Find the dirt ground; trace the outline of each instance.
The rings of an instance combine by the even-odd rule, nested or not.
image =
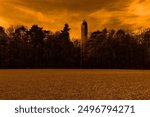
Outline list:
[[[45,70],[46,69],[40,70],[0,70],[0,99],[3,100],[98,100],[133,100],[137,100],[150,99],[150,71],[146,70],[90,70],[73,70],[63,69],[53,70],[55,69]]]

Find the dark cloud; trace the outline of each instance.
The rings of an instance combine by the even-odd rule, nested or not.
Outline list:
[[[147,0],[138,0],[139,3],[142,3],[146,1]]]
[[[122,10],[126,8],[133,0],[24,0],[26,1],[20,0],[15,0],[8,3],[10,3],[16,5],[16,4],[19,5],[33,9],[38,11],[45,12],[49,12],[55,10],[64,10],[78,12],[92,12],[96,11],[100,9],[106,9],[111,11],[118,10]],[[60,12],[61,14],[61,11]]]

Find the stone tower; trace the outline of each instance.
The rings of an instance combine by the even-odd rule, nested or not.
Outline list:
[[[84,20],[81,26],[81,64],[83,64],[85,59],[85,53],[86,49],[85,44],[88,38],[88,25],[86,21]]]

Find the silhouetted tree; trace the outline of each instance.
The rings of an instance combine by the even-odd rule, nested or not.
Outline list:
[[[6,30],[2,27],[0,27],[0,68],[105,68],[114,69],[112,68],[121,69],[150,69],[150,29],[146,29],[140,34],[133,34],[124,30],[120,29],[116,31],[114,30],[109,30],[105,29],[92,32],[90,36],[85,45],[86,49],[85,54],[85,64],[83,67],[80,62],[81,57],[80,40],[74,40],[74,41],[70,39],[70,28],[68,24],[65,24],[63,29],[54,33],[50,31],[45,30],[37,25],[33,25],[30,29],[24,26],[11,26]]]

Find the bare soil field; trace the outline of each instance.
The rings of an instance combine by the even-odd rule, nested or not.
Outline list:
[[[150,99],[150,70],[78,70],[60,69],[56,70],[52,69],[39,69],[37,70],[0,70],[0,99],[3,100],[58,100],[56,99],[63,100],[68,100],[66,99],[73,100],[109,100],[135,100],[135,99],[139,100]]]

